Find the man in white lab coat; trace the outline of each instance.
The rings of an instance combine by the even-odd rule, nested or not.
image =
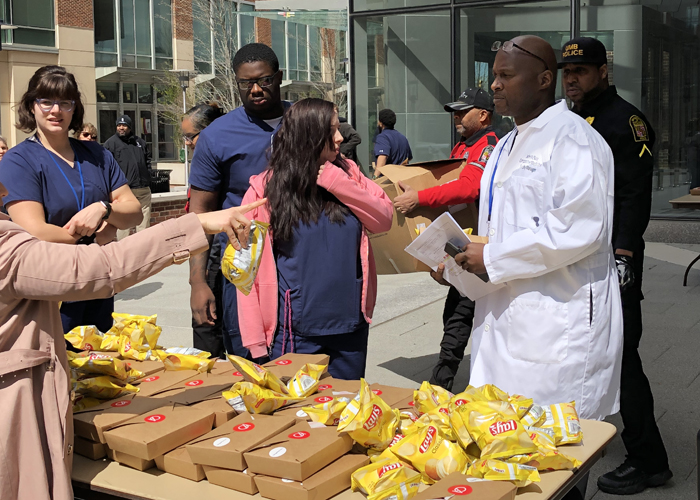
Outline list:
[[[476,273],[487,273],[491,281],[507,285],[476,301],[470,383],[476,386],[490,382],[508,392],[527,395],[541,405],[575,401],[580,417],[599,420],[618,411],[622,340],[622,324],[619,285],[611,245],[614,185],[613,153],[600,135],[582,119],[569,111],[564,101],[555,102],[557,62],[551,46],[539,37],[523,36],[493,47],[497,51],[493,71],[494,102],[497,113],[514,117],[517,127],[499,142],[486,165],[481,184],[479,234],[490,237],[487,245],[471,244],[456,259],[464,269]]]

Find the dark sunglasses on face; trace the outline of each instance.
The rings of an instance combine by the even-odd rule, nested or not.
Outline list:
[[[88,138],[89,138],[92,140],[96,140],[97,138],[97,136],[96,135],[92,135],[88,132],[81,132],[81,137]]]
[[[492,45],[491,50],[496,53],[498,50],[502,50],[506,52],[511,52],[515,48],[516,48],[543,62],[545,66],[545,70],[549,69],[549,68],[545,60],[539,56],[509,40],[504,42],[499,41],[495,41]]]
[[[70,112],[74,109],[75,105],[75,100],[57,100],[37,98],[35,101],[43,112],[47,113],[51,111],[55,105],[58,105],[60,111],[65,112]]]
[[[274,74],[269,76],[265,76],[258,79],[246,80],[236,80],[240,91],[245,91],[252,90],[256,84],[261,88],[267,88],[273,85],[274,79],[279,72],[279,71]]]

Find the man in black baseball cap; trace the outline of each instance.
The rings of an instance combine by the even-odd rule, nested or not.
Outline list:
[[[445,104],[444,107],[445,111],[450,112],[457,112],[477,108],[492,112],[494,109],[493,100],[489,94],[480,88],[468,88],[460,95],[457,101]]]
[[[644,251],[643,235],[650,219],[652,187],[654,131],[641,111],[618,95],[615,86],[609,86],[606,47],[594,38],[582,37],[571,40],[563,46],[561,59],[562,81],[566,95],[573,103],[572,111],[586,120],[606,141],[612,150],[615,164],[615,182],[612,242],[615,255],[621,292],[623,319],[623,348],[620,387],[620,411],[624,427],[621,436],[627,452],[626,460],[621,466],[598,479],[598,486],[604,492],[612,494],[632,494],[640,492],[649,487],[661,486],[672,477],[664,444],[655,420],[653,395],[638,352],[642,329],[641,301],[643,297],[641,288]]]

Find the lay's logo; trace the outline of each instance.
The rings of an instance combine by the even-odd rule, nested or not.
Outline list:
[[[438,411],[441,413],[448,415],[449,415],[449,412],[447,408],[443,407],[441,407]]]
[[[399,462],[395,462],[384,466],[378,471],[378,478],[382,478],[387,472],[398,469],[402,466]]]
[[[497,422],[491,425],[489,428],[490,433],[495,436],[508,432],[517,430],[517,424],[515,420],[511,420],[506,422]]]
[[[368,431],[375,427],[381,417],[382,417],[383,413],[380,407],[375,404],[372,409],[371,413],[368,419],[364,422],[363,428]]]
[[[431,446],[437,432],[436,428],[430,425],[427,429],[426,436],[423,441],[419,449],[422,454],[426,453]]]

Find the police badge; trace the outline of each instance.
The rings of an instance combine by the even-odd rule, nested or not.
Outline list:
[[[629,118],[629,123],[634,135],[635,142],[644,142],[649,141],[648,129],[644,121],[639,117],[634,115]]]

